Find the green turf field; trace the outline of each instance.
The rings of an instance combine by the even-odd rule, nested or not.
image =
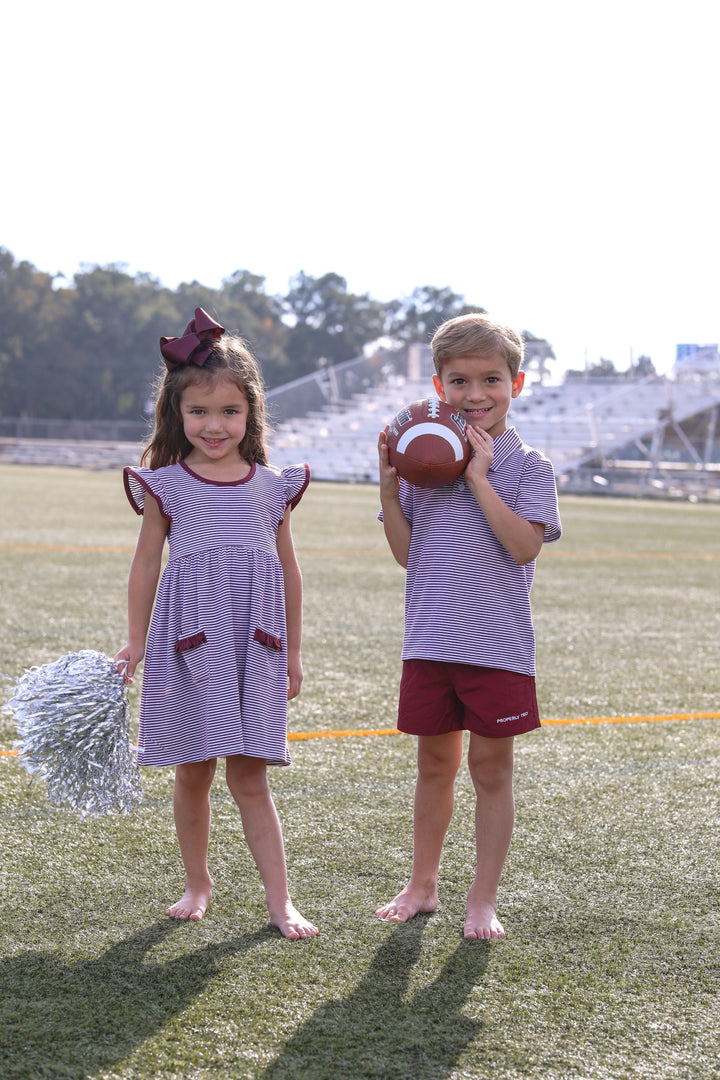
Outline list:
[[[566,498],[560,503],[566,535],[540,557],[534,590],[541,712],[547,720],[609,719],[607,723],[552,724],[517,741],[517,828],[501,885],[500,913],[509,935],[503,942],[463,942],[464,897],[473,873],[472,792],[467,775],[457,778],[457,808],[443,856],[440,911],[395,928],[376,921],[372,911],[400,888],[409,873],[414,744],[405,736],[347,736],[293,741],[293,768],[272,770],[273,791],[284,828],[293,898],[322,931],[319,940],[288,943],[268,926],[259,880],[245,848],[237,813],[219,775],[213,790],[211,861],[216,897],[201,924],[176,924],[162,914],[179,893],[181,871],[172,822],[172,777],[168,770],[144,770],[145,803],[129,816],[84,819],[52,806],[12,755],[0,755],[0,1077],[356,1080],[710,1078],[720,1074],[720,873],[718,863],[720,783],[720,508],[711,505]],[[85,647],[114,653],[124,641],[126,578],[138,525],[115,473],[0,466],[1,670],[4,695],[25,668]],[[386,551],[374,488],[314,484],[295,514],[294,533],[305,582],[305,686],[289,713],[292,733],[392,728],[399,675],[403,574]],[[0,751],[11,750],[14,734],[9,715],[0,718]],[[611,723],[610,717],[696,717]]]

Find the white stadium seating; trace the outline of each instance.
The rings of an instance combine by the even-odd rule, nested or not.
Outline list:
[[[582,379],[555,386],[533,385],[515,401],[508,420],[527,443],[543,451],[553,462],[558,478],[589,461],[615,458],[620,448],[652,438],[658,428],[672,418],[678,425],[691,416],[720,403],[720,385],[709,391],[707,383],[672,381],[652,376],[642,380]],[[271,458],[277,466],[307,460],[316,480],[371,482],[377,481],[377,438],[383,427],[404,404],[433,392],[430,380],[408,381],[396,377],[392,384],[373,388],[344,403],[333,404],[321,411],[280,423],[271,436]]]

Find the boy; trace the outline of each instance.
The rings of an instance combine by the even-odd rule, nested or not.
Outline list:
[[[523,389],[523,341],[517,332],[473,313],[448,320],[432,338],[435,392],[464,416],[473,455],[461,479],[440,489],[420,488],[400,480],[389,463],[385,432],[379,438],[381,517],[393,556],[407,571],[403,664],[398,713],[398,729],[418,735],[418,771],[415,794],[412,876],[403,891],[375,913],[386,921],[401,922],[438,907],[437,878],[442,847],[453,809],[454,782],[463,752],[463,730],[469,730],[468,764],[476,794],[476,874],[468,895],[465,938],[501,938],[506,934],[496,914],[498,884],[510,843],[514,820],[513,779],[513,737],[540,726],[535,689],[535,645],[529,598],[535,562],[543,544],[559,539],[561,532],[554,471],[547,457],[523,444],[515,429],[506,427],[510,405]]]

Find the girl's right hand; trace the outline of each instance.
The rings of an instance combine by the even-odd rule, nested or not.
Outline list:
[[[123,675],[123,681],[126,686],[132,684],[135,671],[144,654],[144,650],[139,652],[127,643],[116,655],[114,659],[115,666],[118,673]]]

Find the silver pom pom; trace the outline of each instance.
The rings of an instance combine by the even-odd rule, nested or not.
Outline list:
[[[115,662],[103,653],[85,650],[65,655],[53,663],[30,669],[17,680],[15,691],[8,704],[15,716],[19,738],[14,744],[27,771],[45,780],[49,798],[56,804],[68,804],[83,816],[89,814],[98,815],[117,810],[127,812],[143,798],[135,751],[128,734],[129,714],[123,679],[116,671]]]

